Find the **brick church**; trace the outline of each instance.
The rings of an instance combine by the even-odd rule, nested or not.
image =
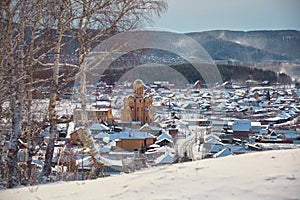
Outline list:
[[[144,94],[145,86],[142,80],[138,79],[134,81],[133,86],[134,94],[124,98],[124,106],[122,110],[121,111],[121,121],[124,122],[140,122],[141,124],[142,125],[148,123],[148,124],[152,124],[153,123],[154,113],[154,106],[152,105],[153,99],[149,96]]]

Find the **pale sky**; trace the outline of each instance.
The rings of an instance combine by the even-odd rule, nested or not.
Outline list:
[[[300,30],[300,0],[168,0],[168,5],[169,7],[166,13],[159,18],[154,20],[154,26],[160,28],[167,29],[178,32],[187,32],[213,30],[219,29],[248,31],[251,30],[274,30],[289,29]]]

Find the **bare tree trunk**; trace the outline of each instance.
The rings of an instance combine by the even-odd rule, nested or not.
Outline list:
[[[12,96],[11,103],[13,118],[12,124],[13,130],[11,137],[7,159],[8,168],[9,172],[8,185],[9,188],[19,185],[18,175],[18,171],[17,156],[19,150],[18,145],[18,140],[21,134],[22,120],[23,105],[23,101],[22,86],[18,83],[17,82],[18,86],[16,87],[20,87],[21,92],[20,92],[19,96]]]
[[[25,24],[23,2],[22,1],[20,11],[20,20],[18,33],[17,38],[18,49],[17,52],[17,62],[14,62],[13,51],[9,52],[10,58],[10,64],[12,75],[11,73],[12,79],[12,91],[14,92],[11,98],[11,110],[13,118],[12,119],[12,134],[10,139],[10,143],[8,152],[7,161],[9,173],[8,182],[8,187],[10,188],[19,185],[18,172],[17,155],[19,150],[18,145],[18,141],[21,134],[23,114],[24,90],[24,79],[22,78],[24,75],[24,46],[25,40],[24,36]],[[9,36],[10,41],[12,42],[12,36]],[[11,23],[8,28],[11,30]],[[14,46],[11,43],[10,46]]]
[[[27,132],[27,139],[28,149],[27,162],[26,179],[29,184],[31,183],[32,162],[32,158],[34,154],[33,138],[32,115],[31,107],[32,105],[32,99],[33,79],[33,69],[31,60],[33,59],[33,48],[35,33],[34,35],[35,28],[32,32],[32,34],[31,45],[29,49],[29,53],[27,61],[28,73],[28,84],[26,97],[26,106],[27,116],[26,114],[27,124],[26,130]]]
[[[32,159],[35,154],[34,143],[33,144],[34,136],[32,122],[32,114],[31,110],[32,102],[32,71],[30,71],[29,86],[27,92],[27,116],[26,114],[27,122],[27,146],[27,152],[26,171],[26,180],[28,184],[31,184],[32,182],[31,176],[32,172]]]
[[[18,148],[18,141],[21,129],[20,129],[19,112],[18,112],[16,107],[17,107],[16,97],[15,95],[11,97],[11,111],[13,115],[12,124],[13,129],[12,132],[10,140],[9,148],[8,153],[6,160],[8,169],[8,174],[7,187],[10,188],[14,187],[18,185],[19,185],[18,174],[17,155],[19,149]]]
[[[26,95],[26,99],[24,103],[26,104],[26,128],[27,138],[26,136],[27,144],[27,158],[26,165],[27,163],[26,174],[26,180],[30,185],[32,182],[32,158],[35,154],[36,153],[34,143],[34,132],[36,131],[33,122],[32,112],[33,90],[33,83],[34,61],[34,57],[36,41],[36,32],[41,24],[40,25],[39,17],[42,14],[36,14],[32,19],[33,24],[34,24],[30,32],[31,32],[31,39],[29,45],[29,47],[27,52],[26,67],[27,75],[26,82],[27,80]]]
[[[50,175],[53,155],[54,149],[54,143],[56,136],[57,131],[56,124],[56,105],[58,88],[59,70],[59,61],[60,57],[61,41],[63,36],[63,32],[62,27],[59,27],[58,32],[58,36],[54,50],[54,57],[53,76],[52,78],[51,89],[49,106],[48,111],[49,109],[49,116],[50,128],[49,139],[46,151],[44,167],[39,180],[41,182],[43,178],[47,177]]]
[[[162,0],[144,0],[138,1],[130,0],[126,1],[120,0],[96,2],[92,0],[65,1],[58,0],[50,1],[41,1],[42,9],[36,12],[43,13],[40,22],[47,24],[45,29],[57,29],[57,38],[55,43],[50,42],[54,52],[53,74],[52,78],[50,98],[48,110],[50,126],[50,131],[43,169],[38,178],[38,182],[42,182],[50,176],[56,133],[56,112],[57,94],[59,86],[59,64],[63,35],[72,23],[76,26],[74,30],[80,30],[79,38],[79,62],[81,81],[80,96],[82,107],[82,120],[84,126],[88,125],[85,112],[86,108],[86,103],[85,94],[87,81],[86,76],[87,69],[83,66],[83,60],[86,55],[91,52],[93,44],[97,43],[102,36],[114,32],[127,30],[135,27],[139,20],[144,19],[148,19],[154,13],[160,14],[166,7]],[[32,103],[32,96],[31,92],[32,82],[32,68],[29,68],[28,79],[24,77],[24,28],[28,21],[23,17],[28,14],[24,12],[23,6],[31,1],[23,0],[2,0],[0,3],[1,16],[8,16],[8,20],[2,20],[8,30],[5,36],[7,52],[0,50],[1,55],[0,60],[0,65],[9,70],[9,82],[6,91],[11,91],[10,95],[5,98],[10,99],[10,105],[12,128],[11,141],[6,160],[8,169],[8,186],[13,187],[19,184],[18,175],[17,155],[18,151],[18,140],[21,134],[22,129],[23,107],[25,88],[24,90],[25,81],[29,81],[29,89],[27,103],[27,126],[29,150],[27,164],[27,180],[30,180],[32,156],[34,155],[31,129],[32,131],[31,112],[30,107]],[[35,56],[29,55],[26,66],[32,66],[38,62]],[[97,35],[90,31],[91,27],[100,30]],[[82,20],[78,28],[78,19]],[[16,31],[15,24],[17,24],[18,31]],[[14,49],[18,49],[17,56]],[[12,5],[18,7],[11,9]],[[36,47],[42,51],[44,48]],[[30,59],[34,60],[30,65]],[[45,51],[40,53],[45,55]],[[5,5],[5,9],[1,8]],[[17,41],[14,37],[18,37]],[[1,99],[3,94],[0,94]],[[0,84],[0,91],[2,87]],[[29,50],[29,53],[33,51]]]
[[[16,166],[17,161],[16,159],[18,144],[18,138],[15,134],[15,130],[13,130],[10,138],[10,142],[9,151],[6,160],[8,169],[7,186],[8,187],[10,188],[19,184],[18,179],[18,173],[17,175],[18,169]],[[11,91],[15,91],[12,85],[12,81],[13,83],[17,77],[13,76],[15,70],[13,69],[14,65],[13,51],[12,30],[12,19],[11,15],[13,14],[7,12],[7,17],[9,17],[7,24],[7,29],[6,33],[7,37],[7,43],[8,47],[7,51],[8,59],[7,67],[10,71],[9,77],[10,76],[11,77],[11,81],[9,83],[9,87]],[[14,94],[15,95],[11,95],[10,102],[10,108],[11,114],[17,113],[16,112],[16,95]],[[12,127],[18,127],[14,125],[15,120],[13,118],[12,123]]]
[[[53,76],[52,77],[51,89],[49,105],[48,109],[49,113],[50,131],[49,135],[49,139],[46,151],[45,160],[43,170],[39,178],[39,182],[44,181],[42,180],[46,178],[50,175],[53,155],[54,149],[54,144],[57,132],[56,121],[56,108],[57,98],[59,79],[59,68],[61,45],[62,40],[65,28],[63,22],[64,12],[63,7],[65,6],[62,6],[59,20],[58,24],[57,35],[57,39],[55,45],[53,54],[54,54]]]
[[[80,69],[81,73],[80,71],[80,95],[81,111],[81,121],[82,125],[86,128],[88,127],[87,121],[86,108],[86,77],[86,73],[84,67]]]
[[[0,120],[1,127],[0,129],[0,137],[2,138],[6,136],[6,134],[5,130],[1,130],[1,129],[5,127],[3,122],[2,119],[5,119],[5,112],[2,106],[5,101],[7,97],[5,94],[7,91],[7,83],[5,79],[6,75],[7,77],[7,72],[5,71],[5,67],[8,67],[4,65],[7,51],[4,51],[5,48],[7,44],[6,40],[4,38],[0,40],[0,46],[3,48],[0,48]],[[4,162],[5,155],[5,151],[4,146],[5,146],[1,141],[0,144],[0,183],[2,187],[4,185],[5,175],[4,177],[5,171],[5,160]],[[1,8],[0,9],[0,17],[4,19],[5,13],[3,8],[5,7],[5,3],[3,0],[0,4]],[[4,35],[7,33],[6,30],[6,26],[3,22],[0,25],[0,35]]]

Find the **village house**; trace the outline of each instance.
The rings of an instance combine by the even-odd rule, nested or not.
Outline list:
[[[171,134],[172,138],[174,141],[175,143],[178,139],[178,129],[175,123],[173,121],[170,127],[169,126],[167,130],[168,130],[170,136]]]
[[[87,120],[89,124],[96,123],[101,123],[106,122],[109,124],[113,124],[114,122],[113,118],[112,109],[110,108],[103,108],[95,109],[97,108],[94,108],[86,110]],[[82,110],[78,108],[74,110],[73,115],[74,120],[77,126],[82,125]]]
[[[103,124],[96,123],[89,127],[90,130],[92,135],[96,135],[96,134],[105,132],[107,133],[111,131],[111,129],[105,125]]]
[[[251,134],[251,120],[235,120],[232,125],[233,137],[243,139],[248,139],[249,137],[250,132]]]
[[[147,132],[142,132],[137,129],[129,128],[125,128],[123,131],[119,132],[114,132],[110,134],[109,133],[110,141],[115,141],[116,145],[116,147],[120,148],[126,151],[132,151],[145,150],[155,143],[155,136]]]
[[[167,146],[172,147],[173,145],[173,140],[171,135],[166,132],[164,132],[159,136],[157,138],[155,144],[159,145],[160,146]]]
[[[86,119],[88,124],[99,123],[103,123],[114,124],[114,120],[112,112],[112,109],[110,101],[106,96],[101,96],[103,97],[97,97],[95,102],[86,109]],[[73,119],[76,124],[76,126],[84,125],[82,119],[82,109],[80,108],[75,108],[73,112]]]
[[[84,143],[83,142],[83,138],[86,136],[83,134],[87,134],[85,133],[85,129],[83,127],[79,127],[77,128],[76,128],[73,132],[66,136],[68,137],[65,138],[69,139],[69,144],[72,145],[76,145]]]
[[[139,131],[151,133],[152,135],[157,136],[161,133],[161,128],[160,128],[156,126],[151,126],[147,123],[143,125],[139,130]]]

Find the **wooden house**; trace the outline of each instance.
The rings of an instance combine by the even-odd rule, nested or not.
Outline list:
[[[250,132],[251,134],[251,121],[249,120],[235,120],[232,125],[233,137],[243,139],[248,139],[249,137]]]
[[[155,136],[146,132],[142,132],[135,129],[128,129],[123,132],[119,132],[112,134],[110,134],[110,137],[116,142],[116,146],[124,150],[129,151],[135,151],[139,150],[144,149],[144,150],[150,147],[150,145],[154,144],[155,140]]]
[[[77,129],[69,135],[69,136],[70,142],[69,140],[70,145],[75,145],[82,144],[85,132],[84,128],[82,127],[80,127]]]

